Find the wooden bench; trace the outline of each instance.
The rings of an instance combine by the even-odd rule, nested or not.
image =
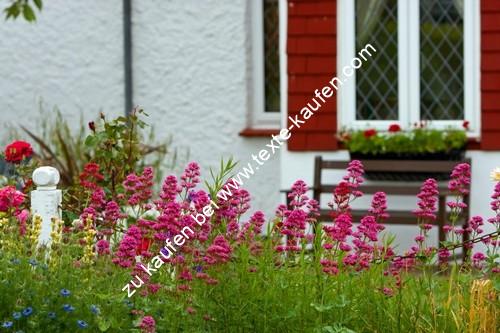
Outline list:
[[[462,163],[471,163],[470,158],[462,161],[387,160],[367,160],[361,161],[366,172],[391,172],[398,173],[421,172],[439,172],[450,173],[457,164]],[[364,194],[373,194],[380,191],[384,192],[388,195],[393,195],[410,196],[414,198],[419,193],[422,182],[398,182],[392,181],[388,182],[380,181],[363,183],[360,189]],[[324,170],[346,170],[350,161],[339,161],[323,160],[321,156],[316,156],[314,168],[313,197],[321,206],[321,194],[332,194],[336,184],[324,184],[322,181],[322,175]],[[446,200],[451,194],[447,186],[447,181],[443,182],[438,182],[438,188],[439,192],[437,220],[433,223],[438,226],[438,237],[440,242],[445,240],[445,233],[442,228],[448,219],[448,215],[446,211]],[[387,211],[390,217],[383,223],[387,225],[417,225],[417,219],[411,211],[391,210],[390,203]],[[469,219],[470,196],[465,196],[464,201],[467,205],[461,216],[461,225],[466,226]],[[353,220],[358,223],[362,217],[367,214],[367,207],[361,210],[357,209],[352,209]],[[331,221],[330,213],[331,209],[321,209],[320,212],[319,222],[326,222]],[[468,240],[469,234],[465,231],[463,235],[463,241]],[[467,257],[467,251],[463,249],[464,258]]]

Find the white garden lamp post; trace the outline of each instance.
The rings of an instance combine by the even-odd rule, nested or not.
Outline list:
[[[34,170],[32,177],[33,181],[37,188],[31,192],[31,209],[33,215],[38,214],[42,219],[42,223],[41,230],[38,242],[41,245],[50,243],[51,223],[52,218],[61,218],[61,211],[62,191],[57,189],[57,185],[60,179],[60,174],[56,168],[48,166],[43,166]]]

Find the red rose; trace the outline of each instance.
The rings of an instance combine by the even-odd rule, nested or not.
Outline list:
[[[462,125],[465,130],[469,130],[469,126],[470,122],[466,120],[464,120],[462,124]]]
[[[378,132],[374,129],[367,129],[369,130],[365,130],[364,133],[365,138],[369,138],[376,135],[377,133]]]
[[[14,141],[14,142],[6,146],[5,151],[5,159],[7,162],[16,163],[16,164],[20,163],[23,159],[28,158],[33,155],[33,151],[31,146],[28,142],[22,141]]]
[[[391,124],[388,129],[388,131],[393,133],[401,131],[401,127],[397,124]]]

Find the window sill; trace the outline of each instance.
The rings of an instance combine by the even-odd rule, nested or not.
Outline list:
[[[261,129],[250,128],[246,128],[239,132],[240,137],[241,136],[246,137],[268,137],[272,135],[276,135],[280,133],[280,129],[273,129],[269,128]]]

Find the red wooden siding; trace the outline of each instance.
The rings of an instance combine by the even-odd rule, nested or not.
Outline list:
[[[481,144],[481,149],[488,150],[500,150],[500,1],[496,0],[481,0],[481,104],[482,112],[481,119],[482,123]]]
[[[313,96],[315,89],[320,89],[328,83],[336,74],[336,10],[337,5],[336,0],[288,0],[288,42],[287,46],[288,60],[288,115],[296,115]],[[333,150],[337,148],[334,130],[337,126],[337,99],[333,96],[300,129],[294,129],[288,144],[288,149],[294,151],[317,150]]]
[[[336,32],[336,20],[337,0],[289,0],[288,15],[288,42],[287,46],[288,60],[288,114],[293,115],[298,113],[310,99],[316,88],[320,88],[336,74],[336,49],[337,45]],[[500,0],[481,0],[481,127],[480,148],[486,150],[500,150]],[[294,129],[293,134],[289,141],[289,150],[295,151],[318,150],[334,150],[338,148],[334,132],[337,127],[337,101],[335,95],[312,117],[299,129]]]

